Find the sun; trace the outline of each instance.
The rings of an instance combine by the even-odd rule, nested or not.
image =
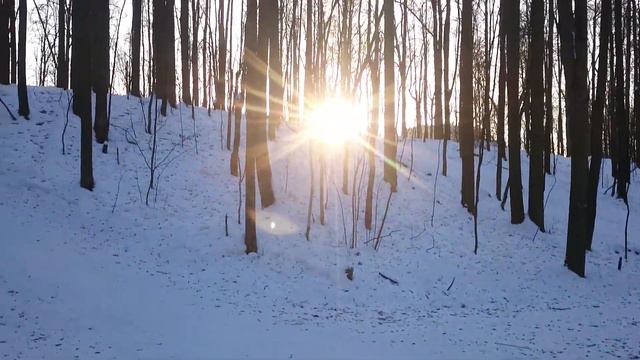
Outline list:
[[[328,145],[340,145],[358,138],[361,132],[366,126],[367,120],[366,113],[362,108],[355,104],[339,98],[331,98],[326,100],[314,107],[311,113],[307,124],[310,137]]]

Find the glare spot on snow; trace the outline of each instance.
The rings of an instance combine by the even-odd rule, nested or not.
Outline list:
[[[270,227],[272,230],[275,229],[276,225],[275,222],[272,221],[270,224]]]

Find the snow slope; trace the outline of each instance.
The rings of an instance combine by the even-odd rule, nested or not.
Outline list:
[[[277,204],[259,212],[258,255],[244,255],[243,225],[237,225],[238,183],[229,173],[229,152],[221,149],[222,113],[196,109],[195,123],[188,108],[175,109],[158,123],[158,187],[150,193],[150,206],[143,204],[148,181],[149,135],[145,135],[140,101],[115,95],[108,155],[94,144],[95,192],[79,188],[79,119],[70,113],[65,139],[67,155],[62,155],[61,139],[70,94],[54,88],[29,88],[32,119],[12,121],[3,108],[0,113],[0,357],[10,359],[131,358],[378,358],[574,358],[640,358],[640,217],[640,192],[637,172],[630,189],[629,255],[620,272],[616,267],[624,248],[624,204],[608,195],[600,195],[593,253],[587,255],[587,278],[579,278],[563,267],[568,202],[569,160],[558,157],[556,178],[547,175],[547,193],[552,189],[546,209],[547,233],[537,233],[531,222],[513,226],[495,198],[495,150],[485,154],[481,180],[478,255],[473,254],[473,219],[459,204],[460,168],[457,143],[448,144],[449,177],[438,176],[437,193],[433,191],[440,144],[434,141],[399,144],[402,161],[409,166],[413,147],[413,170],[409,181],[407,168],[399,177],[399,192],[393,195],[380,249],[374,252],[370,237],[360,224],[358,248],[348,248],[352,226],[351,196],[337,198],[342,178],[337,167],[329,172],[327,225],[319,225],[317,197],[310,242],[304,238],[309,181],[307,143],[300,144],[292,130],[284,128],[278,142],[270,144]],[[379,225],[389,189],[376,178]],[[16,113],[16,88],[0,85],[0,95]],[[526,199],[528,160],[523,156],[523,179]],[[602,193],[612,182],[606,165]],[[346,279],[345,268],[354,267],[354,281]],[[340,159],[340,153],[327,152],[328,160]],[[224,218],[228,215],[229,237],[225,237]],[[396,285],[379,275],[399,281]]]

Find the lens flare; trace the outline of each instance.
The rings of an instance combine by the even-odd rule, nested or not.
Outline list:
[[[328,145],[339,145],[358,138],[361,130],[366,126],[366,112],[361,110],[358,106],[344,100],[336,98],[331,98],[317,105],[313,110],[309,118],[308,126],[309,136]]]

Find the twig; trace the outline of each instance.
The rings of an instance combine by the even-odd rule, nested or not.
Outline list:
[[[399,283],[398,281],[391,278],[387,276],[380,272],[377,273],[383,278],[389,281],[390,282],[394,285],[399,285]]]
[[[454,276],[452,280],[452,281],[446,290],[447,291],[449,291],[452,287],[454,283],[456,278]]]
[[[72,98],[73,97],[69,97],[67,109],[66,114],[66,118],[63,130],[61,137],[62,147],[62,154],[65,155],[66,153],[65,137],[66,131],[69,121],[69,112],[71,104]]]
[[[531,350],[531,348],[530,347],[517,345],[504,343],[499,342],[495,342],[496,345],[498,345],[512,347],[522,349]]]
[[[434,219],[436,202],[437,187],[438,175],[440,167],[440,147],[442,143],[441,139],[438,144],[437,159],[437,166],[435,174],[433,193],[432,212],[430,222],[432,228]]]
[[[7,105],[1,97],[0,98],[0,102],[5,108],[9,114],[12,119],[13,120],[17,120],[17,119],[11,111]]]
[[[116,208],[117,203],[119,196],[120,188],[120,184],[123,177],[121,173],[117,186],[117,191],[114,203],[112,207],[112,213],[114,213]]]

